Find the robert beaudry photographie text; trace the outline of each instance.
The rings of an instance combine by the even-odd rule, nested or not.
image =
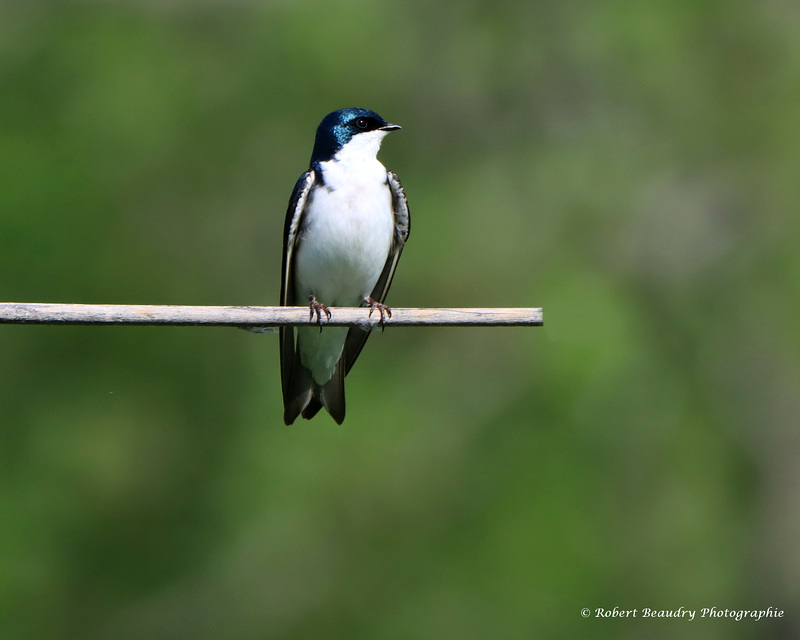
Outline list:
[[[586,608],[581,611],[581,615],[585,618],[591,617],[600,618],[680,618],[691,620],[698,618],[707,618],[711,619],[726,618],[741,621],[746,619],[757,620],[772,618],[781,618],[785,615],[783,610],[772,607],[760,610],[733,610],[714,607],[697,609],[687,609],[683,607],[668,610],[647,608],[639,609],[621,609],[615,606],[613,609],[597,608],[593,610]]]

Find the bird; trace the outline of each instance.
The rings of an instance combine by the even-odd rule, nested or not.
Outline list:
[[[370,334],[358,327],[323,327],[323,317],[328,321],[332,313],[329,307],[363,306],[379,312],[382,324],[391,311],[384,303],[401,254],[410,233],[410,217],[406,194],[396,174],[387,170],[377,157],[382,140],[388,133],[401,129],[399,125],[389,123],[374,111],[363,108],[346,108],[331,112],[323,118],[317,129],[309,167],[299,178],[289,201],[284,228],[280,306],[309,306],[311,317],[316,316],[318,326],[282,327],[279,332],[281,377],[285,425],[292,425],[298,416],[311,420],[323,406],[337,424],[342,424],[345,416],[344,381]]]

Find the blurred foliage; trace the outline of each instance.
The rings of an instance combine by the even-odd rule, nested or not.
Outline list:
[[[545,329],[395,329],[373,337],[348,381],[349,418],[340,428],[326,416],[288,428],[282,426],[276,338],[227,329],[0,326],[0,628],[5,639],[250,638],[788,638],[800,635],[799,339],[800,9],[790,0],[542,2],[189,1],[140,1],[0,1],[0,299],[7,301],[271,305],[278,297],[283,214],[295,178],[306,168],[316,125],[325,113],[344,106],[367,106],[405,127],[386,141],[380,158],[404,180],[414,225],[389,301],[398,306],[544,306]],[[782,621],[582,619],[581,608],[783,608]]]

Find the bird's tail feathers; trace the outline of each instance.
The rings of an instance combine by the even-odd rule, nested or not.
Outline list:
[[[337,364],[332,377],[325,385],[318,386],[317,389],[319,400],[331,416],[338,424],[342,424],[345,416],[345,403],[344,384],[345,370],[344,357],[342,356]]]
[[[344,357],[340,358],[330,381],[322,385],[317,384],[313,379],[311,372],[301,364],[298,351],[295,361],[290,386],[286,397],[284,419],[286,425],[291,425],[300,414],[305,419],[312,419],[323,406],[338,424],[342,424],[345,414],[344,378],[345,372]]]
[[[299,353],[296,352],[288,386],[284,394],[284,421],[286,425],[291,425],[300,414],[306,410],[313,397],[314,383],[311,372],[300,364]]]

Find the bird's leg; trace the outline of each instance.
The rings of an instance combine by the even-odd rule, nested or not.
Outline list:
[[[391,308],[379,302],[368,296],[363,299],[364,302],[368,304],[370,308],[369,317],[371,317],[373,311],[378,310],[381,318],[380,322],[382,330],[384,329],[386,317],[392,318],[392,313]]]
[[[317,301],[313,294],[309,296],[310,304],[310,320],[316,313],[317,321],[321,334],[322,328],[322,313],[324,313],[327,319],[330,320],[332,314],[327,306]]]

